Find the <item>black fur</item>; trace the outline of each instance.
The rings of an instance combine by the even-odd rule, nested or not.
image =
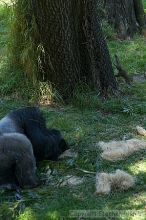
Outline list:
[[[32,144],[35,157],[37,161],[40,161],[45,159],[56,160],[58,159],[58,156],[68,149],[68,145],[62,137],[60,131],[59,131],[55,129],[48,129],[46,126],[46,122],[40,109],[36,107],[24,107],[26,108],[22,108],[9,112],[4,118],[0,120],[0,132],[3,133],[8,133],[15,132],[25,134]]]

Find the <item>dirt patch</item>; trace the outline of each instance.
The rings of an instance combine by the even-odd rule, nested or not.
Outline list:
[[[146,73],[141,73],[139,74],[140,73],[133,75],[133,82],[145,82],[146,80]]]

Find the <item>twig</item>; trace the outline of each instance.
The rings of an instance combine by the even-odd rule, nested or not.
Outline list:
[[[96,172],[88,171],[83,169],[77,168],[75,169],[81,171],[82,171],[82,172],[90,174],[96,174]]]

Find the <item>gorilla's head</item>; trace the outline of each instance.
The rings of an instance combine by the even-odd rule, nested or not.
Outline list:
[[[46,147],[45,148],[45,159],[56,160],[58,159],[61,154],[65,151],[69,149],[69,147],[67,143],[61,136],[55,135],[49,135]]]
[[[65,151],[69,149],[69,147],[68,145],[62,136],[59,130],[53,129],[47,129],[45,128],[34,132],[35,135],[32,139],[31,137],[32,143],[32,145],[36,147],[33,148],[34,152],[34,154],[36,158],[37,161],[48,160],[57,160],[61,154]]]

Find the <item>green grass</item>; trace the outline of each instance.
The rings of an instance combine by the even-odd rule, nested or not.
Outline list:
[[[39,164],[38,173],[41,178],[46,172],[48,166],[53,172],[52,179],[48,185],[43,184],[39,187],[35,189],[22,191],[23,199],[19,201],[9,202],[10,197],[14,198],[14,192],[8,192],[0,191],[1,206],[0,207],[0,220],[7,220],[11,219],[22,220],[69,219],[69,214],[70,210],[98,210],[102,211],[123,210],[140,210],[141,216],[121,216],[117,214],[115,218],[106,217],[106,219],[122,219],[126,220],[145,219],[146,195],[146,151],[142,151],[131,156],[122,161],[113,163],[102,160],[100,156],[100,149],[95,145],[99,141],[120,140],[124,137],[129,138],[135,137],[140,138],[136,133],[136,125],[141,125],[146,128],[146,82],[139,83],[135,83],[130,87],[122,84],[121,88],[123,92],[123,96],[115,98],[111,97],[107,100],[102,100],[98,95],[98,91],[92,91],[88,88],[79,88],[75,93],[72,102],[73,106],[63,106],[54,108],[48,107],[41,107],[47,120],[48,127],[52,127],[60,129],[68,142],[71,148],[78,152],[78,159],[68,159],[56,162],[46,161]],[[0,89],[1,93],[0,106],[0,118],[13,109],[31,104],[25,94],[30,86],[25,87],[22,93],[23,77],[23,73],[19,70],[9,70],[7,59],[6,46],[9,41],[8,37],[9,27],[9,13],[7,13],[8,8],[0,7],[0,52],[2,50],[0,64]],[[145,40],[141,36],[136,36],[132,41],[124,41],[112,40],[108,42],[110,51],[113,59],[115,52],[119,55],[122,63],[127,70],[131,75],[138,72],[142,73],[145,72],[146,48]],[[95,190],[95,174],[86,174],[78,169],[83,169],[94,172],[98,172],[103,171],[110,172],[116,169],[122,169],[137,177],[137,182],[134,188],[124,192],[114,191],[109,196],[97,196],[94,194]],[[85,182],[79,186],[75,187],[59,187],[57,183],[62,177],[67,175],[76,175],[82,177],[84,176]],[[18,91],[21,92],[21,99],[16,100]],[[11,93],[16,95],[12,98]],[[105,219],[104,217],[98,219]]]
[[[117,99],[113,99],[102,101],[97,97],[98,107],[96,108],[92,107],[91,109],[85,108],[83,109],[67,106],[63,108],[49,108],[43,107],[44,114],[47,119],[47,126],[60,129],[67,140],[71,148],[78,152],[78,158],[72,161],[68,159],[62,161],[41,163],[39,167],[39,172],[46,172],[46,168],[47,166],[56,171],[54,183],[47,186],[43,185],[33,190],[23,191],[22,193],[24,201],[20,202],[20,204],[13,203],[11,208],[8,212],[19,215],[16,219],[30,220],[39,219],[69,219],[69,210],[93,210],[93,209],[106,211],[117,210],[141,210],[143,211],[146,204],[145,200],[146,172],[146,151],[139,152],[127,158],[123,161],[113,163],[102,160],[100,156],[100,151],[95,144],[100,140],[106,141],[115,139],[116,140],[121,140],[124,136],[128,138],[135,137],[142,138],[137,136],[136,131],[136,125],[146,126],[146,119],[145,115],[146,109],[146,97],[145,93],[146,83],[141,84],[135,84],[132,88],[124,89],[127,93],[126,98]],[[122,169],[129,172],[137,177],[137,183],[134,188],[125,192],[114,191],[108,196],[98,196],[94,195],[95,189],[95,175],[88,175],[78,170],[78,168],[94,172],[99,171],[97,172],[103,171],[110,172],[116,169]],[[57,187],[55,180],[59,181],[64,175],[76,175],[85,178],[85,183],[77,187]],[[9,101],[4,101],[1,107],[0,117],[4,116],[9,111],[19,106],[23,106],[26,104]],[[126,112],[122,110],[124,107],[130,110]],[[7,193],[2,192],[1,196],[7,196]],[[124,219],[135,219],[131,217],[123,217]],[[116,219],[122,219],[122,218],[118,215]],[[144,220],[145,215],[143,212],[143,217]]]
[[[0,53],[0,93],[1,97],[5,98],[6,97],[10,99],[14,99],[26,100],[32,102],[36,101],[36,97],[38,97],[37,91],[39,90],[35,87],[39,86],[35,84],[35,82],[33,86],[31,79],[26,79],[24,71],[20,67],[16,62],[16,65],[12,65],[11,60],[11,51],[12,37],[10,33],[10,30],[12,26],[13,20],[13,15],[12,6],[8,5],[11,1],[7,0],[9,1],[4,1],[8,4],[2,4],[1,0],[0,3]]]
[[[143,0],[143,4],[145,9],[146,9],[146,0]]]
[[[135,36],[133,40],[127,41],[110,41],[109,44],[109,48],[112,55],[113,60],[114,62],[114,55],[116,54],[118,55],[120,59],[122,64],[129,73],[132,74],[146,71],[146,66],[145,62],[146,58],[146,45],[145,40],[144,38],[139,36]]]

